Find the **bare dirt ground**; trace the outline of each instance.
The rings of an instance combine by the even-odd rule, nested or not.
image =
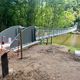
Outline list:
[[[13,57],[9,58],[9,68],[10,74],[5,78],[5,80],[76,80],[80,80],[80,62],[75,60],[73,56],[74,55],[69,54],[68,50],[64,47],[55,46],[53,45],[54,46],[50,45],[47,46],[43,45],[38,45],[34,46],[30,48],[23,51],[23,58],[22,60],[18,59],[16,58],[18,57]],[[2,79],[0,76],[0,80],[3,80],[4,80],[4,79]]]

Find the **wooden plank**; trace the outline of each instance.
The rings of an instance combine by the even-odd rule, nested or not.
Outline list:
[[[9,74],[8,63],[8,59],[7,52],[5,52],[1,57],[2,69],[2,74],[3,78]]]

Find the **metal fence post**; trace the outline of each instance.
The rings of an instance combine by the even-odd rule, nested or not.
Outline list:
[[[51,36],[51,43],[52,45],[52,40],[53,38]]]
[[[20,43],[21,55],[21,60],[23,58],[22,47],[22,32],[20,27]]]
[[[48,38],[46,38],[47,40],[46,45],[48,45]]]
[[[31,40],[32,42],[36,41],[36,30],[37,29],[33,28],[31,30]]]

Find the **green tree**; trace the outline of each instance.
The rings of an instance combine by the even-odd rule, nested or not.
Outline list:
[[[26,26],[30,26],[34,25],[43,27],[47,28],[45,27],[54,28],[60,28],[65,27],[69,26],[68,27],[76,20],[80,17],[80,0],[0,0],[0,31],[4,29],[10,27],[8,26],[19,25]]]

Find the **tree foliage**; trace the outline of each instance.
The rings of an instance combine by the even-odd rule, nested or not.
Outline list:
[[[77,18],[79,21],[80,15],[80,0],[0,0],[0,31],[4,29],[9,27],[10,26],[16,25],[29,26],[34,25],[42,27],[57,28],[68,27],[75,22]]]

